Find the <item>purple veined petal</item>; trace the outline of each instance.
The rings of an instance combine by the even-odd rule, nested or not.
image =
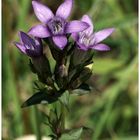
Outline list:
[[[76,41],[77,42],[79,38],[79,37],[78,33],[72,33],[71,37],[75,40],[73,41]]]
[[[77,46],[79,50],[80,49],[84,51],[87,51],[89,48],[84,45],[77,42]]]
[[[66,29],[66,33],[71,33],[80,32],[88,28],[89,26],[86,22],[75,20],[76,21],[72,21],[68,23],[67,22]]]
[[[79,47],[78,45],[78,49],[85,51],[87,51],[89,49],[84,46],[80,45]]]
[[[109,51],[110,49],[110,47],[104,44],[99,44],[95,45],[91,47],[89,48],[91,48],[98,51]]]
[[[23,46],[25,45],[20,44],[22,43],[14,42],[15,46],[23,53],[26,54],[26,50],[25,52],[26,48]]]
[[[52,11],[46,6],[36,1],[32,1],[32,3],[35,14],[40,21],[44,23],[47,23],[50,19],[54,17],[54,15]]]
[[[36,46],[41,45],[42,47],[42,43],[41,38],[39,38],[35,37],[35,44]]]
[[[23,43],[21,37],[21,31],[19,31],[18,34],[20,41],[21,45]]]
[[[33,27],[29,30],[28,34],[35,36],[35,37],[44,38],[51,36],[51,35],[47,27],[43,25],[38,25]]]
[[[42,42],[40,38],[35,37],[35,48],[34,46],[36,53],[37,51],[40,55],[41,54],[43,53],[43,49]]]
[[[66,36],[53,36],[53,40],[56,45],[57,46],[62,50],[67,44],[67,40]]]
[[[96,44],[100,42],[105,39],[113,33],[115,29],[113,28],[108,28],[104,29],[100,31],[95,33],[95,37],[96,41],[95,40]]]
[[[64,19],[66,19],[70,14],[72,8],[73,2],[73,0],[65,0],[58,8],[56,12],[56,16],[58,16]]]
[[[25,33],[21,31],[20,30],[19,34],[21,42],[29,47],[34,47],[35,45],[35,41],[29,36]]]
[[[83,21],[89,24],[89,26],[84,32],[88,33],[90,36],[92,34],[94,29],[94,24],[93,26],[92,20],[88,15],[84,15],[81,20],[82,21]]]

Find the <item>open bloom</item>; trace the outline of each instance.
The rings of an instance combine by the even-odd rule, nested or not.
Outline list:
[[[89,49],[94,49],[100,51],[105,51],[110,50],[109,46],[108,46],[105,44],[99,43],[102,41],[112,34],[112,33],[114,30],[114,28],[107,28],[97,32],[93,32],[94,27],[92,23],[92,21],[88,15],[85,15],[83,16],[81,21],[87,22],[90,26],[91,27],[89,27],[85,30],[79,33],[73,33],[72,36],[73,38],[76,42],[78,47],[83,50],[85,51]]]
[[[34,38],[36,39],[33,39],[28,35],[25,33],[21,31],[19,33],[20,42],[15,42],[16,47],[23,53],[31,57],[38,57],[42,55],[43,54],[43,50],[40,39]]]
[[[38,25],[31,28],[29,32],[29,34],[30,34],[37,37],[42,38],[52,37],[53,41],[56,45],[57,46],[61,49],[62,49],[66,46],[67,42],[66,34],[70,33],[79,32],[84,30],[90,26],[86,23],[86,22],[74,20],[75,21],[67,22],[66,20],[67,18],[70,14],[72,8],[73,0],[65,0],[58,8],[55,15],[53,13],[48,7],[36,1],[32,1],[32,3],[35,14],[37,17],[43,24]]]

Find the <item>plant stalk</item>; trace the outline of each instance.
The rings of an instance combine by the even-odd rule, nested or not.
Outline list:
[[[41,134],[40,125],[40,121],[39,117],[40,119],[39,114],[37,107],[35,105],[34,110],[35,110],[35,114],[36,128],[36,136],[37,140],[41,140],[42,135]]]

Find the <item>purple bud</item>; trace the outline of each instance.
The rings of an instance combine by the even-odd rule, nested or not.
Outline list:
[[[34,38],[34,39],[30,37],[30,36],[23,32],[19,32],[20,42],[15,42],[16,47],[23,53],[29,56],[30,57],[38,57],[42,55],[43,55],[43,49],[42,44],[40,39],[36,38]]]

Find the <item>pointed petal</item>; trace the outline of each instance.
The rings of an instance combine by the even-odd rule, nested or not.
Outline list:
[[[78,33],[72,33],[71,37],[75,40],[73,41],[78,41],[79,37]]]
[[[54,15],[50,9],[46,6],[36,1],[32,1],[32,3],[35,14],[40,21],[44,23],[47,23],[50,19],[54,17]]]
[[[89,24],[89,27],[83,32],[85,32],[90,35],[93,33],[94,27],[92,21],[92,19],[87,15],[85,15],[83,16],[81,21],[83,21]]]
[[[104,44],[98,44],[96,45],[95,45],[91,47],[89,48],[91,48],[98,51],[109,51],[110,50],[109,46],[108,46]]]
[[[113,33],[115,29],[113,28],[106,28],[108,29],[104,29],[100,31],[95,33],[96,44],[100,42],[105,39]]]
[[[65,0],[58,8],[56,12],[56,16],[58,16],[64,19],[66,19],[70,14],[72,8],[73,2],[73,0]]]
[[[41,38],[39,38],[35,37],[35,48],[37,51],[38,52],[43,52],[43,47],[42,43]]]
[[[29,47],[35,46],[35,41],[27,34],[21,31],[20,30],[19,34],[21,42]]]
[[[64,36],[54,36],[53,39],[54,43],[62,50],[67,44],[67,38]]]
[[[66,29],[66,33],[71,33],[80,32],[88,28],[90,26],[85,22],[81,22],[83,21],[74,20],[76,21],[72,21],[68,23],[67,22]]]
[[[23,53],[26,54],[25,48],[26,49],[24,46],[25,45],[20,44],[22,43],[14,42],[15,46]]]
[[[84,51],[87,51],[89,48],[81,44],[78,44],[78,48]]]
[[[28,34],[35,36],[35,37],[44,38],[51,36],[51,35],[47,27],[43,25],[38,25],[33,27],[29,30]]]

